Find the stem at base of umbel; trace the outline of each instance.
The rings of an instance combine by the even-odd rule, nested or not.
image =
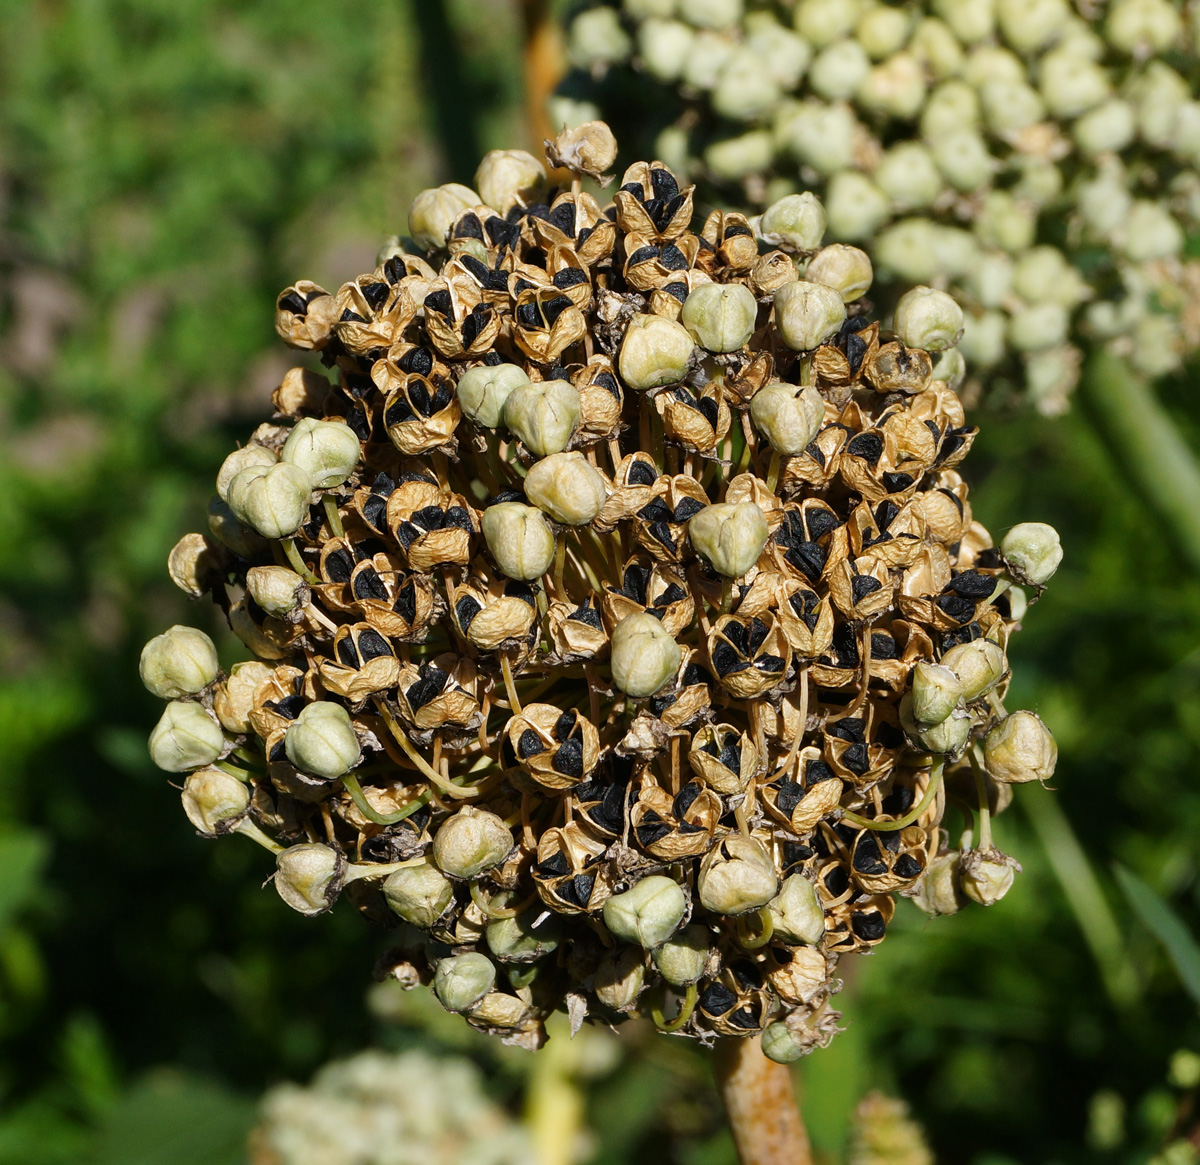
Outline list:
[[[808,1139],[796,1100],[791,1075],[787,1067],[769,1060],[763,1053],[756,1038],[725,1038],[717,1043],[714,1053],[714,1071],[727,1113],[741,1165],[812,1165],[812,1157]]]

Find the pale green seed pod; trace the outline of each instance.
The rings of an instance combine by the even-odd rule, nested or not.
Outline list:
[[[934,235],[933,242],[936,270],[948,277],[960,279],[977,263],[981,252],[978,242],[969,231],[959,228],[939,225]]]
[[[238,519],[229,505],[218,496],[214,495],[210,500],[207,513],[207,524],[212,537],[243,559],[252,559],[266,548],[266,542],[258,533],[243,524]]]
[[[928,726],[922,725],[915,719],[913,694],[911,690],[902,697],[898,710],[901,725],[909,735],[919,742],[924,749],[935,754],[958,754],[969,740],[972,723],[970,715],[958,708],[939,724]]]
[[[834,42],[823,49],[816,55],[808,71],[809,86],[820,96],[830,100],[842,100],[852,97],[871,69],[871,60],[859,41],[849,39]]]
[[[628,1011],[636,1002],[644,986],[645,966],[645,955],[639,948],[625,947],[604,955],[594,973],[593,989],[597,998],[602,1005],[618,1013]]]
[[[825,206],[830,234],[838,240],[859,241],[871,238],[890,216],[891,210],[889,196],[863,174],[847,170],[834,175],[830,181],[826,194]]]
[[[503,422],[535,456],[542,457],[565,450],[581,421],[581,406],[578,392],[570,382],[563,380],[548,380],[519,385],[512,390],[505,401],[502,413]]]
[[[914,904],[926,914],[932,917],[952,915],[958,912],[966,902],[959,885],[959,873],[962,854],[953,850],[934,857],[929,863],[912,897]]]
[[[1034,247],[1019,257],[1014,270],[1013,289],[1018,296],[1028,303],[1050,301],[1072,307],[1084,301],[1090,295],[1090,289],[1064,254],[1055,247],[1043,245]]]
[[[821,942],[825,931],[824,911],[813,883],[801,873],[794,873],[785,878],[778,894],[770,900],[767,907],[773,926],[773,934],[784,942],[793,945],[816,945]]]
[[[388,907],[403,920],[426,931],[442,916],[454,897],[453,885],[431,862],[427,861],[422,864],[393,871],[382,884],[381,890]]]
[[[785,456],[796,456],[803,452],[815,437],[822,426],[825,413],[824,402],[813,385],[800,387],[776,381],[761,388],[751,401],[750,414],[756,429],[764,435],[772,449]]]
[[[456,391],[461,409],[468,418],[487,428],[495,428],[501,424],[504,406],[513,389],[530,384],[529,377],[519,365],[505,363],[497,365],[480,365],[463,372],[458,382]]]
[[[992,80],[984,84],[980,91],[981,105],[986,126],[993,135],[1000,137],[1016,133],[1038,123],[1045,116],[1045,106],[1038,92],[1023,81]]]
[[[704,908],[715,913],[730,916],[739,915],[766,906],[779,892],[780,885],[773,861],[761,842],[750,836],[734,833],[723,838],[704,858],[697,876],[697,894]]]
[[[967,45],[972,45],[990,36],[994,30],[995,20],[995,0],[933,0],[933,11],[945,21],[960,41]]]
[[[806,280],[833,288],[839,293],[844,303],[850,303],[864,295],[870,289],[873,279],[873,270],[870,258],[866,252],[856,247],[844,244],[832,244],[822,249],[810,262],[806,272]]]
[[[943,381],[952,389],[957,390],[965,378],[967,371],[967,365],[966,360],[959,348],[952,348],[939,354],[934,362],[931,374],[931,379]]]
[[[723,67],[712,92],[711,100],[713,108],[719,115],[738,121],[758,121],[773,109],[782,96],[782,91],[769,70],[764,69],[762,60],[754,50],[743,46],[732,54]]]
[[[654,155],[676,174],[681,181],[687,181],[686,175],[694,169],[697,163],[691,152],[688,132],[680,126],[672,125],[664,128],[655,139]]]
[[[226,748],[224,735],[216,718],[198,703],[175,700],[168,704],[149,737],[149,751],[155,766],[167,772],[180,773],[212,764]]]
[[[447,235],[454,222],[462,212],[480,204],[481,199],[476,192],[460,184],[452,183],[420,191],[411,205],[409,213],[409,233],[416,245],[426,252],[445,247]]]
[[[953,646],[942,655],[941,666],[950,670],[958,679],[964,700],[972,701],[992,690],[1010,670],[1004,652],[999,644],[984,637]],[[916,690],[914,681],[914,714],[916,714]]]
[[[966,273],[966,286],[972,297],[985,308],[998,309],[1007,302],[1013,290],[1015,275],[1015,264],[1012,258],[1003,252],[991,251],[982,254],[972,270]]]
[[[545,187],[546,175],[542,163],[531,154],[523,150],[492,150],[485,154],[475,173],[476,188],[480,193],[483,203],[505,215],[514,206],[526,206],[538,201]]]
[[[481,528],[490,553],[502,572],[510,578],[527,581],[538,578],[550,568],[555,552],[555,537],[541,510],[518,502],[507,502],[491,505],[482,515]]]
[[[1083,182],[1076,188],[1075,197],[1076,209],[1094,237],[1107,242],[1110,236],[1118,229],[1128,216],[1133,200],[1127,187],[1124,172],[1118,164],[1106,167],[1102,165],[1095,179]]]
[[[736,44],[729,36],[709,31],[699,31],[693,38],[690,53],[684,67],[683,80],[687,85],[700,90],[708,91],[714,87],[725,64],[736,49]]]
[[[575,130],[589,123],[598,121],[601,116],[600,108],[594,102],[576,100],[561,94],[552,94],[547,100],[546,106],[550,124]]]
[[[635,944],[647,950],[652,950],[668,940],[679,930],[687,913],[688,905],[686,893],[676,881],[662,875],[652,875],[642,879],[628,890],[610,897],[604,904],[603,915],[605,925],[614,937],[622,941]]]
[[[743,283],[708,283],[691,290],[682,307],[681,322],[699,345],[713,353],[728,353],[738,351],[748,342],[754,330],[758,311],[758,305],[753,294]]]
[[[771,246],[801,253],[813,252],[819,248],[826,228],[826,214],[820,200],[810,192],[787,195],[769,206],[758,219],[757,230],[758,237]]]
[[[254,698],[261,685],[274,676],[273,668],[257,659],[238,663],[233,665],[227,678],[214,691],[213,710],[222,726],[228,733],[241,734],[253,731],[249,718],[256,705]]]
[[[932,726],[942,723],[955,711],[964,696],[963,687],[957,675],[950,667],[921,660],[914,667],[912,686],[912,715],[921,727]]]
[[[1079,349],[1070,344],[1064,344],[1027,354],[1023,360],[1026,397],[1038,412],[1045,416],[1062,415],[1069,406],[1071,394],[1078,382],[1082,358]]]
[[[963,192],[975,191],[989,181],[996,164],[983,138],[974,129],[957,129],[930,141],[929,145],[934,162],[941,174],[950,185]]]
[[[855,39],[863,48],[872,60],[879,61],[891,56],[904,47],[911,25],[909,14],[902,8],[879,4],[868,8],[858,19],[855,31]]]
[[[930,152],[926,147],[916,142],[902,142],[887,151],[873,173],[873,180],[891,201],[896,210],[903,212],[925,209],[933,203],[942,189],[943,180]]]
[[[904,294],[897,305],[894,317],[894,328],[902,342],[907,346],[933,352],[943,351],[957,344],[962,334],[964,317],[961,309],[950,295],[929,287],[915,287]]]
[[[970,54],[965,64],[963,78],[978,90],[991,81],[1006,81],[1018,84],[1027,76],[1028,68],[1017,55],[1006,49],[993,45],[985,45],[977,48]]]
[[[274,884],[279,895],[288,906],[309,918],[325,913],[332,908],[344,884],[347,870],[347,861],[340,852],[327,845],[316,843],[306,843],[289,847],[277,855]]]
[[[568,41],[568,59],[574,67],[586,70],[600,70],[623,62],[630,56],[632,49],[630,38],[623,28],[616,9],[604,6],[584,10],[571,23]]]
[[[1073,14],[1066,0],[1001,0],[996,9],[996,15],[1001,33],[1014,50],[1024,55],[1037,54],[1063,34]]]
[[[984,743],[984,765],[990,777],[1002,783],[1011,784],[1039,781],[1044,782],[1054,775],[1058,751],[1054,737],[1039,717],[1031,711],[1018,711],[1006,717],[989,732]]]
[[[652,960],[665,981],[676,987],[682,987],[697,982],[703,975],[708,961],[710,946],[710,937],[707,928],[701,924],[692,923],[674,936],[652,950]]]
[[[678,10],[680,17],[697,28],[719,31],[730,29],[739,22],[742,16],[743,6],[742,0],[678,0]]]
[[[1155,147],[1168,149],[1171,145],[1179,112],[1192,98],[1191,88],[1180,74],[1161,61],[1156,60],[1150,62],[1127,88],[1127,94],[1135,103],[1139,132],[1144,140]]]
[[[1008,338],[1011,346],[1019,352],[1034,352],[1053,347],[1065,341],[1069,325],[1069,314],[1062,304],[1045,302],[1021,307],[1011,316],[1008,328]]]
[[[1051,525],[1038,522],[1024,522],[1016,525],[1009,530],[1001,541],[1000,550],[1006,561],[1010,573],[1018,583],[1037,586],[1045,585],[1057,570],[1062,560],[1063,552],[1058,533]]]
[[[331,488],[341,484],[348,478],[358,464],[360,449],[359,439],[352,429],[343,422],[318,420],[306,417],[297,422],[280,452],[281,461],[293,464],[307,473],[316,488]]]
[[[915,117],[920,110],[926,95],[926,79],[921,65],[915,56],[907,52],[899,52],[883,62],[874,66],[860,84],[856,93],[857,100],[863,107],[877,114],[907,120]]]
[[[217,676],[219,664],[215,647],[208,635],[198,629],[182,625],[175,625],[149,641],[142,650],[139,662],[140,677],[147,690],[162,699],[173,699],[198,693],[209,685]]]
[[[1140,57],[1165,52],[1181,38],[1182,26],[1179,14],[1167,0],[1116,0],[1110,7],[1105,27],[1105,36],[1108,43],[1119,51]]]
[[[775,146],[771,133],[765,130],[754,130],[741,135],[713,142],[704,151],[704,163],[711,176],[719,181],[732,182],[762,172],[770,167],[775,153]]]
[[[302,772],[327,780],[339,778],[357,765],[361,755],[361,747],[349,714],[343,706],[327,701],[316,701],[305,706],[286,731],[284,740],[285,752],[290,762]]]
[[[1015,254],[1025,250],[1032,245],[1036,226],[1036,216],[1030,207],[1017,201],[1012,195],[1005,191],[993,190],[986,196],[975,223],[975,235],[984,247],[995,247]]]
[[[444,873],[454,878],[471,879],[504,861],[514,844],[510,829],[497,814],[471,806],[461,807],[438,828],[433,840],[432,853],[433,860]]]
[[[923,283],[941,273],[938,260],[938,244],[942,228],[925,218],[913,218],[900,221],[880,232],[874,242],[874,256],[879,268],[902,282]]]
[[[682,659],[681,648],[658,619],[648,613],[638,612],[626,616],[614,629],[611,639],[611,666],[613,681],[620,690],[635,698],[644,698],[652,695],[675,677]]]
[[[969,365],[982,369],[996,367],[1006,356],[1006,333],[1007,321],[1005,315],[998,311],[985,311],[977,315],[969,314],[964,317],[964,332],[958,348]]]
[[[920,127],[921,135],[927,143],[934,143],[949,134],[977,130],[981,116],[978,95],[973,87],[959,79],[951,79],[944,82],[931,93],[921,114]]]
[[[453,1012],[466,1011],[481,1001],[486,994],[494,988],[496,979],[496,967],[486,956],[477,952],[469,952],[464,954],[440,959],[435,970],[432,985],[435,995],[446,1010]]]
[[[799,104],[781,106],[775,121],[775,132],[778,143],[787,149],[802,163],[809,165],[821,175],[828,176],[849,168],[854,164],[856,143],[861,139],[862,129],[848,106],[842,103],[826,105],[815,100]]]
[[[797,87],[812,59],[812,49],[804,39],[781,25],[766,13],[747,14],[744,28],[747,34],[746,44],[754,52],[783,91],[790,92]]]
[[[797,32],[813,45],[820,48],[852,33],[863,5],[856,0],[799,0],[794,9],[793,16],[794,26]]]
[[[816,348],[836,334],[846,317],[846,309],[840,295],[831,288],[804,280],[786,283],[776,291],[774,298],[775,323],[787,345],[795,351],[808,351]]]
[[[695,33],[689,26],[677,20],[663,19],[650,19],[640,26],[637,34],[638,52],[644,67],[650,75],[663,82],[675,82],[681,77],[688,62],[695,38]]]
[[[244,815],[249,807],[250,791],[246,784],[220,769],[206,768],[189,774],[184,783],[181,797],[185,814],[197,830],[205,836],[212,837],[229,832]]]
[[[754,502],[712,504],[697,512],[688,522],[688,535],[693,546],[702,559],[718,573],[729,578],[740,578],[754,566],[768,541],[770,534],[766,519],[760,507]]]
[[[254,466],[241,470],[231,481],[229,487],[229,507],[240,522],[250,527],[265,538],[274,539],[289,537],[295,533],[307,517],[313,484],[308,472],[297,466],[284,461],[269,467]]]
[[[623,381],[632,389],[645,390],[676,383],[682,380],[689,370],[695,346],[692,336],[682,324],[657,315],[639,313],[631,318],[622,341],[618,359],[618,370]]]
[[[303,578],[290,568],[278,566],[261,566],[251,568],[247,573],[247,589],[251,597],[268,614],[282,618],[295,611],[307,602],[308,587]]]
[[[276,463],[278,457],[273,451],[261,445],[252,443],[231,452],[225,459],[218,472],[216,483],[217,495],[227,503],[229,486],[235,476],[243,469],[255,466],[268,467]]]
[[[797,1061],[811,1050],[811,1045],[798,1037],[784,1022],[777,1021],[769,1024],[765,1027],[760,1038],[760,1044],[764,1055],[774,1063],[789,1064]]]
[[[1059,49],[1044,56],[1039,65],[1039,87],[1047,108],[1054,117],[1065,119],[1077,117],[1104,102],[1112,94],[1107,72],[1100,65],[1069,50]]]
[[[926,71],[939,80],[951,78],[961,72],[964,62],[963,47],[947,24],[935,17],[927,17],[918,23],[907,46]]]
[[[1012,887],[1016,873],[1022,868],[1014,859],[994,848],[987,850],[972,850],[963,854],[959,872],[959,882],[962,892],[973,901],[982,906],[990,906],[1002,899]]]
[[[495,957],[504,963],[532,962],[555,950],[562,936],[561,916],[551,914],[548,919],[544,909],[540,904],[513,917],[494,919],[488,922],[485,932],[487,944]],[[503,907],[504,901],[502,897],[496,904]]]
[[[675,16],[679,7],[678,0],[623,0],[622,6],[627,15],[636,21],[640,22],[655,18],[665,19]]]
[[[1152,200],[1134,200],[1116,240],[1117,244],[1125,256],[1135,262],[1145,262],[1168,258],[1181,253],[1185,239],[1184,232],[1178,223],[1165,208]]]
[[[605,503],[607,490],[604,479],[597,469],[579,452],[553,454],[533,464],[524,479],[525,492],[528,500],[560,523],[576,526],[585,525],[594,519]]]

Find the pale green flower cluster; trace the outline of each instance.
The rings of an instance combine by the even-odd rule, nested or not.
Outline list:
[[[1080,345],[1103,343],[1151,376],[1167,373],[1200,344],[1200,265],[1186,258],[1186,236],[1200,224],[1200,100],[1196,99],[1200,14],[1168,0],[914,0],[904,4],[873,0],[628,0],[579,12],[567,32],[574,73],[562,88],[589,101],[556,98],[552,113],[565,121],[593,112],[619,89],[628,101],[628,67],[648,78],[646,124],[653,127],[655,152],[675,170],[760,206],[796,189],[814,189],[828,209],[829,241],[852,242],[868,251],[883,283],[945,287],[969,307],[961,349],[970,369],[994,383],[1019,382],[1040,411],[1064,410],[1081,365]]]

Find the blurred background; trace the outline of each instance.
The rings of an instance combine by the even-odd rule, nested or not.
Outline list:
[[[141,644],[171,622],[199,624],[237,657],[217,612],[191,609],[166,576],[165,555],[182,533],[199,528],[221,458],[265,413],[269,393],[293,361],[274,337],[271,306],[278,290],[299,276],[333,287],[371,267],[382,238],[405,230],[411,196],[437,181],[468,182],[487,148],[534,145],[524,105],[524,22],[540,14],[511,0],[390,0],[366,6],[310,0],[0,0],[0,1026],[0,1165],[182,1165],[524,1161],[562,1125],[576,1161],[733,1165],[706,1060],[692,1048],[639,1029],[553,1044],[538,1058],[477,1036],[426,996],[369,984],[381,939],[347,908],[307,921],[260,887],[272,864],[255,846],[198,839],[144,745],[159,708],[135,678]],[[1053,419],[982,405],[973,416],[984,431],[965,467],[977,516],[997,535],[1018,520],[1050,521],[1062,532],[1066,562],[1012,647],[1015,706],[1039,710],[1062,749],[1053,791],[1024,789],[997,825],[997,843],[1025,867],[1003,904],[930,921],[903,902],[888,940],[872,956],[843,964],[845,1032],[795,1070],[811,1135],[824,1161],[928,1161],[926,1156],[870,1157],[854,1114],[873,1089],[907,1103],[939,1162],[991,1165],[1194,1161],[1200,1126],[1200,881],[1200,582],[1083,407]],[[1200,449],[1193,384],[1183,375],[1158,383],[1158,397],[1191,448]],[[352,1122],[415,1154],[374,1157],[322,1141]],[[454,1112],[419,1134],[421,1110],[445,1101]]]

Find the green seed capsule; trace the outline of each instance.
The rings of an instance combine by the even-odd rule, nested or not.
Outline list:
[[[841,296],[831,288],[812,282],[799,280],[785,284],[776,291],[774,299],[775,322],[786,344],[795,351],[808,351],[816,348],[831,338],[840,328],[846,317],[846,310]]]
[[[454,222],[462,212],[480,204],[481,199],[476,192],[462,185],[453,183],[420,191],[411,205],[409,213],[409,233],[418,247],[427,252],[445,247],[447,235]]]
[[[1031,711],[1018,711],[1005,718],[989,732],[984,744],[984,761],[988,774],[995,780],[1008,784],[1048,780],[1055,771],[1058,749],[1053,736],[1038,716]]]
[[[560,523],[577,526],[586,525],[594,519],[605,503],[607,491],[604,479],[597,469],[579,452],[552,454],[533,464],[526,475],[524,482],[526,495],[531,502]]]
[[[151,757],[157,767],[167,772],[180,773],[212,764],[224,751],[225,739],[220,726],[214,716],[197,703],[175,700],[168,704],[149,737],[149,749]]]
[[[762,843],[752,837],[734,833],[723,839],[703,860],[697,878],[697,894],[704,908],[715,913],[730,916],[743,914],[767,905],[781,889],[774,864]]]
[[[622,341],[618,361],[618,370],[624,382],[633,389],[644,390],[676,383],[682,380],[690,368],[695,346],[692,336],[682,324],[657,315],[639,314],[631,318]]]
[[[488,428],[497,428],[501,423],[505,403],[514,389],[530,384],[529,377],[519,365],[511,364],[482,365],[469,369],[462,374],[457,385],[457,396],[463,412],[468,418]]]
[[[500,817],[490,811],[464,806],[441,825],[434,837],[432,849],[433,859],[441,870],[452,877],[470,879],[502,862],[512,849],[513,839],[509,828]]]
[[[432,986],[436,997],[448,1011],[457,1012],[466,1011],[481,1001],[486,994],[494,988],[496,977],[496,968],[486,956],[475,951],[442,959],[437,963]]]
[[[294,427],[280,453],[281,461],[295,465],[306,473],[316,488],[327,489],[342,484],[356,468],[360,454],[360,440],[349,426],[341,422],[302,418]]]
[[[653,695],[675,677],[682,659],[681,647],[654,615],[636,612],[624,617],[614,630],[611,639],[611,665],[613,681],[620,690],[635,698],[643,698]]]
[[[687,912],[687,898],[683,889],[673,880],[661,875],[652,875],[642,879],[627,891],[611,896],[604,905],[603,914],[605,924],[614,937],[649,950],[656,948],[673,936],[679,928]]]
[[[268,539],[278,539],[292,536],[307,517],[313,482],[308,473],[298,466],[285,462],[280,462],[270,467],[254,466],[242,470],[231,480],[228,491],[229,506],[238,520]]]
[[[1056,530],[1048,524],[1035,522],[1024,522],[1012,527],[1003,538],[1000,549],[1014,578],[1020,583],[1040,586],[1048,582],[1062,561],[1063,553],[1060,539]]]
[[[395,871],[382,883],[381,891],[388,906],[399,917],[417,927],[426,930],[433,926],[453,900],[454,894],[453,884],[429,861],[421,865],[409,867]]]
[[[784,880],[779,892],[769,903],[768,908],[773,926],[773,934],[786,943],[794,945],[816,945],[821,942],[825,931],[824,912],[813,883],[802,874],[791,874]]]
[[[181,796],[184,811],[189,820],[202,835],[213,837],[228,832],[247,811],[250,801],[250,789],[243,782],[219,769],[206,768],[189,774],[185,781]]]
[[[306,705],[286,731],[284,742],[286,755],[291,763],[300,771],[322,779],[331,780],[342,776],[357,764],[361,755],[361,747],[348,712],[340,705],[325,701],[318,701]]]
[[[825,405],[817,390],[811,386],[801,387],[778,382],[763,386],[751,401],[750,415],[757,430],[765,436],[772,449],[786,456],[796,456],[803,452],[818,433],[824,422]]]
[[[709,958],[710,944],[709,932],[702,924],[692,923],[674,936],[652,950],[653,962],[665,980],[674,986],[685,986],[697,982],[703,975]]]
[[[542,457],[565,450],[581,420],[581,406],[578,392],[570,382],[563,380],[550,380],[518,385],[508,395],[504,403],[502,415],[504,423],[526,446],[535,456]]]
[[[710,352],[725,353],[738,351],[748,342],[754,330],[758,308],[754,295],[745,285],[736,283],[726,284],[709,283],[696,288],[689,294],[682,308],[681,321],[698,343]]]
[[[340,852],[327,845],[315,843],[307,843],[289,847],[277,855],[274,885],[282,900],[293,909],[309,917],[317,916],[328,911],[336,900],[345,881],[347,862]]]
[[[492,505],[485,510],[481,520],[481,528],[490,553],[501,571],[510,578],[521,580],[536,579],[549,570],[555,555],[555,537],[541,510],[518,502],[505,502]]]
[[[696,551],[717,573],[729,578],[738,578],[746,574],[756,563],[770,535],[765,515],[755,502],[713,504],[699,511],[688,523],[688,535]]]
[[[142,650],[139,663],[139,672],[142,682],[151,693],[163,699],[174,699],[200,692],[216,678],[219,668],[216,650],[212,640],[201,630],[181,625],[175,625],[148,642]]]
[[[895,331],[906,346],[933,352],[940,352],[957,344],[963,329],[963,311],[950,295],[929,287],[916,287],[905,293],[897,305],[894,318]]]

